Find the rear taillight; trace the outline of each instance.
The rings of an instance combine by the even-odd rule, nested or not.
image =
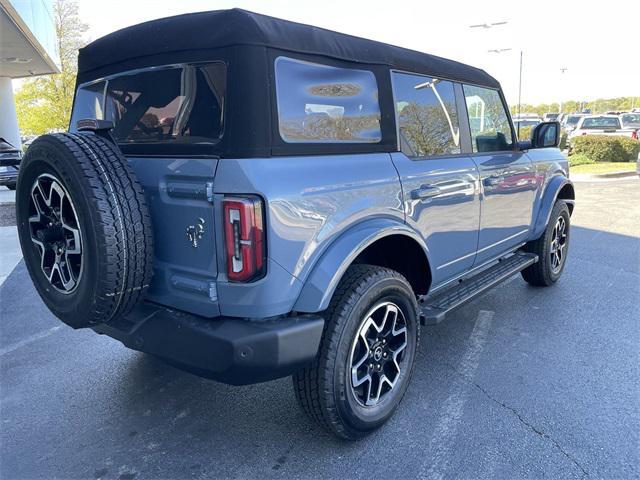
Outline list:
[[[258,278],[264,274],[265,266],[265,249],[263,211],[263,204],[260,198],[253,196],[236,196],[223,198],[223,206],[225,241],[225,249],[227,265],[227,276],[230,281],[245,282]]]
[[[632,138],[636,140],[638,140],[639,139],[638,134],[638,130],[634,130],[632,133]]]

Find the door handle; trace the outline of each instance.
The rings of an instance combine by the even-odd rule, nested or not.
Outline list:
[[[410,192],[411,198],[415,200],[425,199],[434,197],[441,194],[441,188],[434,186],[424,185],[419,188]]]

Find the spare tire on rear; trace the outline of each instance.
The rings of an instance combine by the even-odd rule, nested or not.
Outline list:
[[[32,143],[21,163],[16,196],[17,221],[21,247],[27,268],[35,287],[49,309],[64,322],[76,329],[109,322],[128,313],[143,297],[152,277],[153,245],[151,222],[143,191],[128,163],[116,145],[92,133],[61,133],[41,136]]]

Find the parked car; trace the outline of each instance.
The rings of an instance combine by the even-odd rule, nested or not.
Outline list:
[[[0,138],[0,186],[4,186],[15,191],[21,159],[22,161],[22,151],[11,144],[3,138]]]
[[[636,130],[640,129],[640,113],[625,113],[620,115],[620,121],[622,129],[636,129]]]
[[[73,328],[90,328],[193,373],[231,384],[256,383],[293,374],[294,393],[302,409],[323,427],[342,438],[356,439],[380,427],[393,414],[405,393],[416,362],[421,323],[438,323],[453,309],[519,272],[531,285],[550,286],[560,278],[567,260],[574,195],[566,159],[557,148],[558,123],[538,124],[530,140],[518,143],[499,82],[482,70],[445,59],[347,35],[234,9],[193,14],[156,20],[115,32],[80,49],[71,131],[36,138],[24,157],[16,199],[19,236],[27,269],[43,301],[56,316]]]
[[[513,121],[517,136],[520,139],[526,139],[530,138],[533,128],[542,123],[542,120],[538,119],[514,119]]]
[[[561,124],[562,129],[568,133],[574,130],[580,119],[586,115],[584,114],[568,114],[563,120]]]
[[[557,121],[559,116],[562,114],[558,113],[552,113],[548,112],[550,113],[545,113],[542,118],[543,121]]]
[[[569,141],[578,136],[589,135],[627,136],[625,137],[637,138],[636,128],[623,128],[619,116],[615,115],[589,115],[581,118],[578,122],[575,129],[569,133],[568,138]]]

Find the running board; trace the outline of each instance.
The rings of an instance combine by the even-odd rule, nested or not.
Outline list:
[[[441,292],[437,292],[432,296],[425,296],[420,298],[421,310],[420,320],[423,325],[434,325],[440,323],[448,312],[477,297],[486,291],[504,281],[538,261],[537,255],[518,251],[512,255],[501,259],[494,265],[473,276],[460,280],[455,286],[449,287]]]

